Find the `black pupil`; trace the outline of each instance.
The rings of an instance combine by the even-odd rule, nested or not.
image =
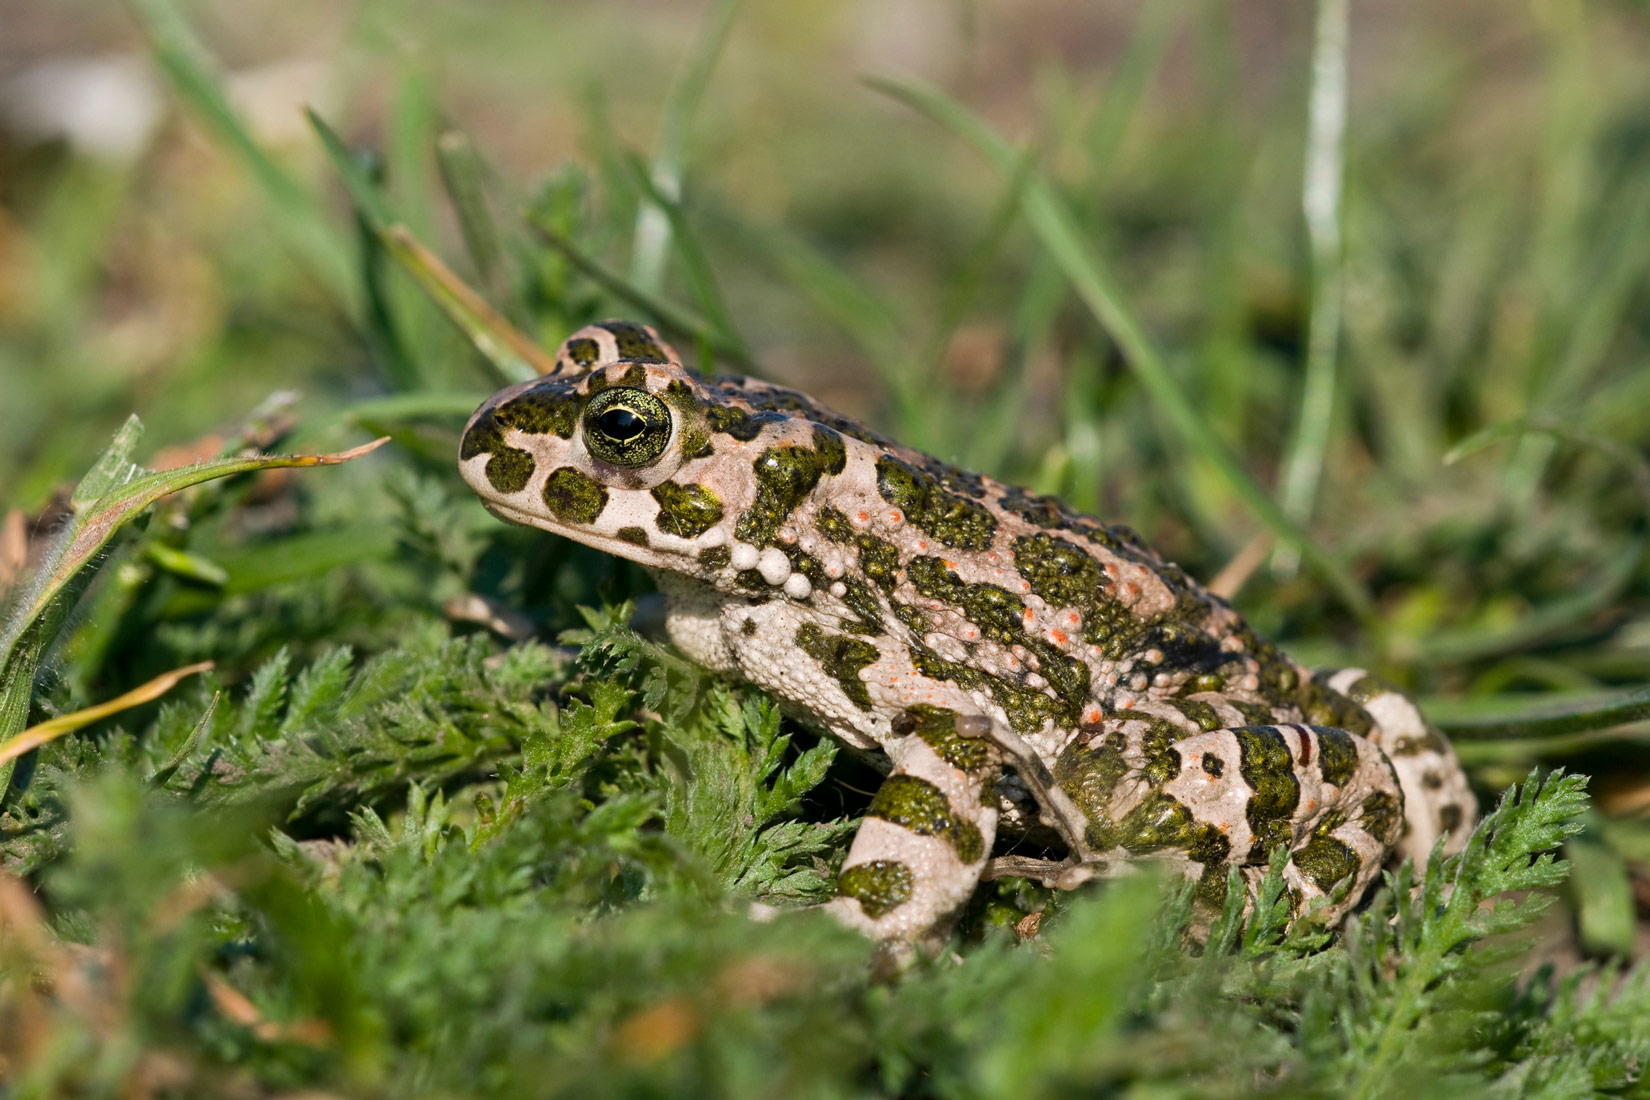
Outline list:
[[[645,420],[628,408],[616,407],[603,412],[598,419],[598,424],[604,435],[619,441],[628,441],[641,434],[645,427]]]

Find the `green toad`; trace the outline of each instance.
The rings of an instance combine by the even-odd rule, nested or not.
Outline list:
[[[878,939],[917,941],[943,935],[982,878],[1022,874],[1062,888],[1139,859],[1164,860],[1197,879],[1204,904],[1219,902],[1232,865],[1253,885],[1275,845],[1291,849],[1285,876],[1296,907],[1330,897],[1321,917],[1337,920],[1391,861],[1463,844],[1476,807],[1449,745],[1404,696],[1357,669],[1311,673],[1256,635],[1231,608],[1122,529],[904,447],[796,392],[748,378],[696,376],[649,327],[613,320],[579,330],[560,347],[555,374],[499,392],[474,414],[461,441],[460,470],[490,510],[504,519],[549,530],[646,566],[666,596],[670,638],[699,663],[752,681],[783,702],[795,717],[877,760],[888,772],[848,853],[830,909]],[[1028,834],[1050,858],[1000,853]]]

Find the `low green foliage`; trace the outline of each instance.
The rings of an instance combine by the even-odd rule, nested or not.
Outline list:
[[[194,1095],[247,1076],[275,1088],[321,1087],[362,1095],[613,1095],[639,1089],[677,1095],[823,1095],[1062,1096],[1098,1088],[1169,1087],[1210,1095],[1242,1095],[1274,1085],[1291,1095],[1446,1095],[1481,1086],[1510,1095],[1573,1095],[1576,1088],[1633,1092],[1650,1049],[1633,998],[1645,975],[1580,974],[1519,984],[1504,964],[1528,941],[1508,939],[1538,916],[1565,866],[1550,855],[1586,806],[1578,777],[1534,778],[1489,816],[1464,854],[1434,863],[1413,892],[1406,872],[1328,948],[1321,933],[1283,931],[1284,906],[1241,923],[1237,891],[1200,955],[1184,947],[1191,897],[1144,872],[1059,904],[1030,943],[992,932],[954,959],[918,960],[892,981],[880,978],[875,947],[810,912],[781,913],[764,923],[743,912],[751,899],[820,896],[814,861],[842,831],[789,816],[798,793],[821,774],[819,749],[774,767],[785,751],[770,703],[711,687],[700,728],[664,736],[616,718],[636,697],[610,685],[526,733],[520,762],[458,798],[416,782],[392,819],[364,807],[335,836],[300,841],[291,830],[304,811],[267,834],[268,809],[165,795],[114,761],[61,782],[72,845],[39,876],[58,937],[96,944],[103,964],[81,973],[100,1009],[92,1013],[70,999],[12,1007],[35,1032],[24,1092],[96,1094],[143,1077],[161,1059]],[[271,672],[247,700],[220,706],[213,724],[276,722]],[[337,659],[324,659],[299,681],[343,685]],[[288,721],[327,689],[295,687],[285,709]],[[401,663],[440,663],[452,647],[411,647]],[[22,949],[7,965],[86,966]],[[225,1010],[225,988],[246,999],[240,1015]]]
[[[210,682],[166,703],[139,732],[47,743],[9,802],[0,853],[9,874],[32,877],[48,907],[40,914],[8,884],[0,908],[9,929],[0,960],[10,1085],[22,1095],[98,1095],[147,1087],[156,1074],[187,1095],[234,1090],[237,1082],[393,1096],[594,1094],[1056,1096],[1102,1088],[1173,1088],[1205,1094],[1442,1095],[1473,1089],[1555,1097],[1583,1089],[1637,1094],[1649,1048],[1633,998],[1645,971],[1518,979],[1510,967],[1568,869],[1553,850],[1581,829],[1587,806],[1580,777],[1533,776],[1483,820],[1463,853],[1431,862],[1417,885],[1407,864],[1337,936],[1289,916],[1278,855],[1247,919],[1235,871],[1224,912],[1197,932],[1189,887],[1169,888],[1147,869],[1074,897],[1022,896],[1007,883],[975,910],[958,959],[917,959],[892,972],[876,947],[800,906],[827,898],[853,822],[808,802],[829,779],[836,748],[826,740],[796,748],[771,700],[715,679],[629,627],[629,604],[585,613],[578,654],[530,642],[505,647],[427,619],[365,661],[343,647],[324,648],[299,668],[282,648],[231,691]],[[1042,926],[1026,943],[1008,929],[1029,901]],[[475,559],[425,541],[432,567]],[[24,994],[28,974],[45,975],[45,994]]]
[[[0,788],[0,1094],[8,1096],[1394,1096],[1650,1096],[1650,964],[1630,964],[1644,942],[1650,577],[1645,555],[1650,174],[1642,14],[1628,4],[1556,3],[1478,12],[1471,47],[1416,49],[1357,88],[1342,152],[1303,137],[1308,70],[1342,48],[1221,5],[1142,3],[1114,67],[1052,57],[1024,86],[880,77],[856,100],[808,6],[711,4],[691,37],[677,8],[499,3],[485,9],[384,0],[354,13],[330,76],[372,95],[310,115],[310,165],[263,140],[176,0],[128,3],[182,116],[138,163],[6,161],[0,327],[0,577],[14,577],[0,634],[0,736],[97,704],[180,665],[216,664],[162,701],[32,749]],[[1489,813],[1462,854],[1393,872],[1342,929],[1289,921],[1280,854],[1246,914],[1236,888],[1214,921],[1149,866],[1066,895],[1007,879],[984,886],[941,956],[896,959],[818,914],[879,775],[753,690],[705,673],[658,640],[646,575],[608,556],[493,521],[453,474],[458,433],[470,409],[584,322],[622,314],[655,324],[697,365],[792,380],[909,443],[1127,523],[1203,579],[1236,561],[1229,590],[1256,628],[1316,665],[1362,664],[1411,688],[1452,733]],[[581,140],[498,155],[553,169],[521,181],[443,112]],[[1301,141],[1345,161],[1346,186],[1301,248]],[[363,462],[287,475],[252,450],[331,451],[382,433],[395,444]],[[173,470],[138,454],[135,420],[94,457],[133,408],[171,445],[205,434]],[[441,71],[497,79],[505,104],[437,83]],[[1305,572],[1255,570],[1272,540],[1297,546]],[[1281,467],[1305,464],[1317,489],[1283,503]],[[1070,4],[1074,58],[1104,5]],[[1266,93],[1244,74],[1246,40],[1266,41]],[[1354,6],[1352,41],[1385,22],[1406,17]],[[1347,309],[1329,326],[1313,300],[1339,288]],[[1509,42],[1532,53],[1528,72],[1502,73]],[[1030,118],[1028,141],[985,123]]]

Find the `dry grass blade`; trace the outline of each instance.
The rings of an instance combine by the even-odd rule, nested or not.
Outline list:
[[[106,717],[157,699],[186,677],[213,669],[213,662],[207,661],[172,670],[106,702],[66,714],[36,725],[0,744],[0,765],[14,760],[23,754],[66,734],[90,725]]]
[[[541,376],[555,371],[555,360],[466,284],[433,252],[414,238],[407,226],[396,224],[380,230],[380,235],[389,251],[489,359],[497,360],[507,355],[519,359]]]
[[[333,1039],[332,1031],[323,1021],[310,1019],[282,1022],[267,1019],[252,1000],[229,984],[225,979],[203,967],[198,973],[214,1006],[225,1018],[249,1031],[259,1040],[265,1042],[289,1042],[319,1047]]]

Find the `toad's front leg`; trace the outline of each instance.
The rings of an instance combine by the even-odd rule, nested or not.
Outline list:
[[[992,777],[1001,769],[997,754],[987,742],[958,735],[956,713],[932,707],[919,707],[903,712],[893,724],[900,737],[888,750],[894,767],[877,792],[856,835],[838,879],[839,896],[827,905],[843,922],[883,941],[932,942],[942,938],[974,891],[991,850],[998,818]]]

